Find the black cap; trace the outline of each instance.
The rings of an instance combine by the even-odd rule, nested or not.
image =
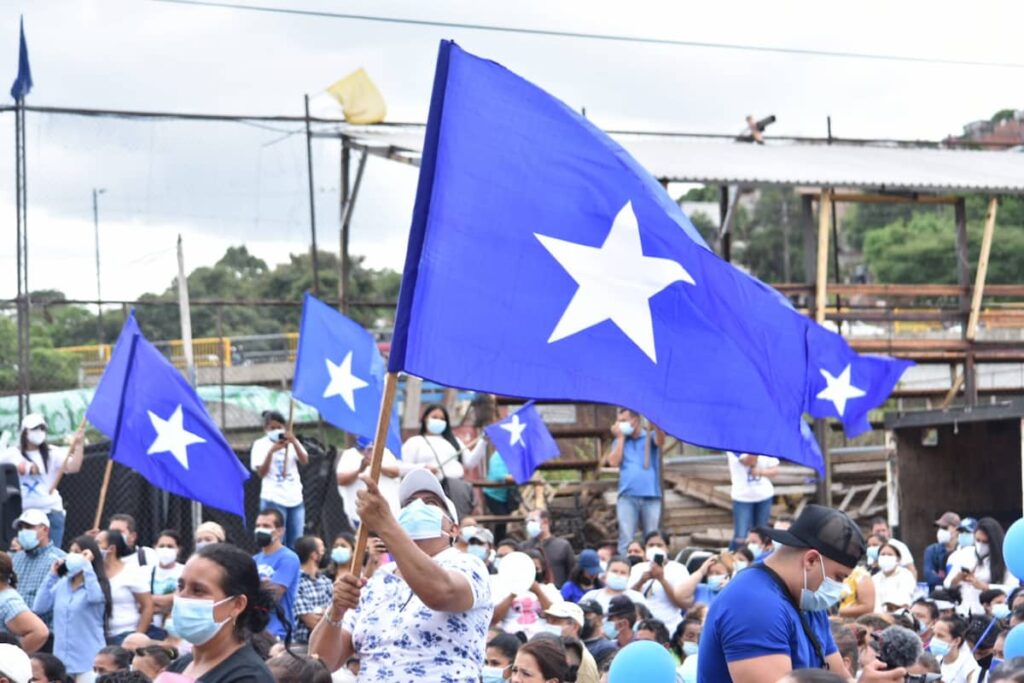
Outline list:
[[[628,597],[624,595],[616,595],[611,600],[607,612],[608,617],[624,616],[630,614],[635,614],[635,606],[632,600]]]
[[[817,550],[824,556],[846,567],[854,568],[863,557],[866,551],[866,545],[861,531],[849,516],[839,510],[812,504],[806,506],[800,516],[796,518],[788,530],[765,529],[763,534],[785,546],[796,548],[807,548]]]
[[[593,599],[579,601],[578,605],[585,614],[589,613],[600,616],[604,616],[604,611],[600,603]]]

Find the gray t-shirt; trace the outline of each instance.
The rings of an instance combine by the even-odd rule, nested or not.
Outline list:
[[[562,538],[552,536],[541,543],[536,538],[526,543],[525,548],[534,549],[540,546],[544,553],[551,568],[555,585],[559,588],[567,581],[575,565],[576,559],[575,554],[569,542]]]

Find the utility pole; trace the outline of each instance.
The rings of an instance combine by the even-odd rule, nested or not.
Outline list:
[[[95,246],[96,283],[97,291],[97,344],[102,347],[104,342],[102,308],[100,254],[100,247],[98,217],[98,196],[106,191],[104,188],[93,188],[92,193],[92,200],[94,224]]]
[[[182,237],[179,233],[177,244],[178,278],[179,312],[184,356],[186,367],[186,377],[193,388],[197,387],[197,377],[194,359],[192,332],[188,286],[184,261]],[[202,504],[194,500],[191,503],[192,524],[193,530],[202,522]],[[164,495],[165,507],[164,513],[166,517],[166,502],[168,498]]]

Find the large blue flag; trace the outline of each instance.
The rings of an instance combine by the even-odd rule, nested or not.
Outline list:
[[[111,454],[112,459],[137,471],[154,486],[213,507],[244,517],[244,483],[250,475],[221,433],[202,401],[180,372],[140,333],[135,333],[130,340]]]
[[[560,455],[557,444],[531,401],[506,418],[485,428],[486,434],[506,464],[509,471],[517,483],[521,485],[529,481],[537,467],[541,464]]]
[[[135,336],[141,334],[135,318],[135,313],[133,308],[128,316],[116,341],[111,355],[86,413],[89,422],[109,438],[113,439],[116,431],[118,409],[120,404],[132,341]]]
[[[725,450],[769,454],[818,467],[800,430],[810,380],[821,375],[808,364],[807,328],[814,323],[780,302],[777,292],[718,258],[654,178],[609,137],[563,103],[499,65],[468,54],[448,41],[440,49],[389,367],[453,386],[522,397],[595,401],[624,405],[645,414],[668,432],[688,442]]]
[[[383,392],[385,365],[376,341],[368,331],[336,310],[307,293],[304,301],[293,383],[293,396],[320,411],[324,419],[340,429],[371,439],[375,436]],[[389,428],[387,447],[397,456],[402,452],[397,412],[393,411]]]
[[[27,46],[22,18],[20,24],[20,36],[19,51],[18,70],[16,78],[11,87],[10,94],[15,101],[20,101],[29,93],[33,85],[30,66]]]

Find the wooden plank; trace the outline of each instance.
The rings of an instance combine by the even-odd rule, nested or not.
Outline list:
[[[874,485],[866,497],[859,509],[859,514],[862,516],[866,515],[868,510],[870,510],[876,498],[883,488],[885,481],[877,481]]]
[[[976,339],[979,312],[984,292],[998,206],[998,201],[997,197],[991,197],[989,203],[982,239],[981,247],[973,292],[969,319],[966,331],[966,339],[971,340]]]
[[[820,324],[824,322],[827,299],[828,260],[829,246],[829,232],[831,212],[831,203],[829,193],[821,191],[818,208],[819,214],[817,249],[817,258],[815,304],[816,309],[815,320]]]

